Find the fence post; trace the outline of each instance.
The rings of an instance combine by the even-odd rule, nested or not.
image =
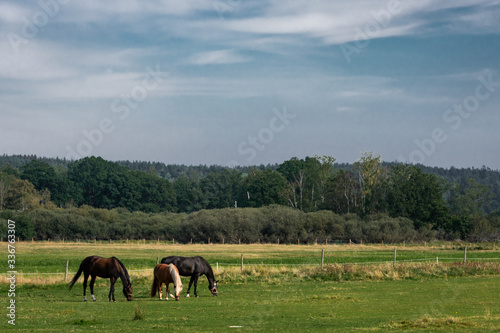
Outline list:
[[[439,260],[437,256],[436,259],[436,264],[439,265]]]
[[[159,257],[157,257],[156,260],[156,265],[160,264],[159,263]]]
[[[464,254],[463,263],[466,263],[466,258],[467,250],[467,246],[465,246],[464,249]]]
[[[241,273],[243,273],[243,254],[241,254]]]
[[[68,271],[69,259],[66,259],[65,275],[64,281],[66,282],[67,280]]]
[[[323,269],[324,263],[324,249],[322,249],[321,258],[321,269]]]
[[[396,259],[397,251],[395,246],[394,250],[394,254],[393,265],[394,268],[396,265]]]

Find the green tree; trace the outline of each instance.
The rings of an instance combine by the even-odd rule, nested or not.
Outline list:
[[[373,152],[365,152],[361,154],[360,159],[354,163],[354,169],[357,173],[361,195],[361,209],[363,214],[374,212],[379,201],[383,182],[386,177],[386,170],[382,165],[380,155],[375,156]]]
[[[282,174],[268,169],[263,170],[253,170],[248,175],[243,178],[238,203],[243,207],[261,207],[273,204],[286,204],[284,198],[284,194],[286,187],[286,181]]]
[[[434,228],[445,228],[449,221],[448,210],[443,199],[443,190],[440,182],[435,175],[423,173],[421,169],[416,166],[405,164],[398,164],[391,169],[386,187],[386,197],[385,204],[387,210],[392,217],[406,217],[412,219],[417,229],[430,223]]]
[[[6,196],[5,203],[5,209],[19,210],[24,211],[33,209],[39,207],[40,203],[43,199],[41,195],[37,192],[33,184],[26,180],[16,179],[10,184],[10,186]]]
[[[332,210],[337,213],[341,214],[360,213],[361,193],[360,186],[357,175],[350,171],[343,170],[339,170],[329,178],[327,183],[326,204],[327,208]]]
[[[238,171],[234,170],[223,169],[223,170],[212,171],[200,181],[200,188],[203,194],[203,208],[208,209],[233,207],[237,198],[239,182],[241,177],[240,173]]]
[[[318,202],[321,202],[320,195],[318,191],[318,181],[321,164],[319,160],[315,158],[307,157],[304,159],[299,159],[293,156],[293,158],[283,163],[278,167],[277,171],[283,175],[287,181],[286,196],[286,200],[291,207],[305,211],[312,211],[318,209]]]
[[[485,214],[485,211],[489,210],[488,206],[494,195],[489,190],[487,186],[480,184],[475,180],[469,177],[463,184],[456,183],[452,185],[451,196],[448,201],[449,203],[451,212],[459,216],[481,216]]]

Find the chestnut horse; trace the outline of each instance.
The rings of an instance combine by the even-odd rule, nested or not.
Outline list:
[[[174,288],[175,298],[177,302],[179,299],[179,295],[182,289],[182,284],[178,269],[175,265],[171,264],[158,264],[154,269],[153,283],[151,290],[151,297],[154,297],[158,290],[159,296],[159,300],[162,300],[162,287],[165,282],[166,286],[166,300],[168,300],[169,292],[169,284],[172,283],[174,284]]]
[[[69,288],[70,290],[77,281],[83,271],[84,276],[83,291],[84,301],[87,301],[86,294],[87,281],[90,274],[91,277],[90,286],[91,296],[93,301],[96,301],[93,289],[96,277],[109,278],[111,283],[110,290],[108,297],[110,302],[115,302],[114,289],[115,291],[114,285],[118,278],[120,278],[123,285],[123,292],[128,301],[132,301],[132,285],[127,271],[124,265],[116,257],[104,258],[97,256],[88,256],[81,263],[78,271],[70,283]]]

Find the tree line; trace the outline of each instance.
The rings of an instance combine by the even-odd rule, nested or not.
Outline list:
[[[172,179],[161,178],[155,167],[150,167],[146,172],[132,169],[119,163],[107,161],[99,157],[89,157],[67,163],[62,160],[52,166],[46,161],[34,157],[19,167],[4,163],[0,168],[0,209],[25,212],[44,210],[70,209],[87,206],[97,209],[111,210],[121,208],[127,211],[159,214],[168,213],[192,213],[225,208],[263,208],[273,205],[286,206],[292,210],[306,214],[328,211],[341,217],[355,216],[361,220],[375,221],[372,216],[384,216],[390,219],[402,218],[412,222],[412,227],[416,232],[432,230],[440,237],[484,240],[498,238],[500,225],[497,218],[499,205],[495,191],[483,184],[486,177],[491,182],[499,172],[488,170],[484,173],[483,181],[471,177],[457,181],[451,181],[434,173],[424,172],[420,166],[404,164],[384,164],[379,155],[367,151],[352,165],[339,168],[332,156],[318,156],[301,159],[293,158],[275,166],[234,169],[218,167],[209,167],[204,169],[188,168]]]

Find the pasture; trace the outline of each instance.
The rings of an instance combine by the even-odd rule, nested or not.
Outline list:
[[[18,274],[16,284],[16,327],[9,326],[5,315],[0,327],[29,332],[86,331],[153,331],[157,330],[218,332],[223,331],[340,331],[344,332],[365,331],[488,331],[500,330],[500,254],[492,244],[477,245],[468,250],[468,263],[464,265],[460,259],[463,255],[463,244],[440,243],[433,246],[398,246],[398,260],[395,268],[392,264],[394,246],[303,245],[180,245],[132,242],[128,244],[17,242],[16,262]],[[206,278],[199,279],[199,298],[182,298],[178,302],[171,300],[161,302],[149,296],[156,259],[173,254],[186,256],[201,255],[211,263],[219,283],[219,297],[211,296]],[[69,259],[69,282],[83,258],[89,255],[116,256],[125,264],[132,278],[134,290],[134,301],[125,303],[119,282],[116,287],[116,303],[108,303],[109,280],[98,279],[95,286],[97,302],[83,302],[81,277],[70,292],[64,279],[65,262]],[[7,305],[9,285],[4,275],[0,279],[0,302]],[[325,252],[324,269],[320,268],[322,248]],[[190,278],[183,277],[184,294]],[[241,273],[241,253],[245,259]],[[474,258],[491,258],[480,261]],[[432,259],[438,257],[440,264]]]

